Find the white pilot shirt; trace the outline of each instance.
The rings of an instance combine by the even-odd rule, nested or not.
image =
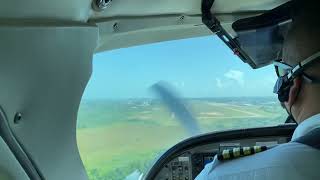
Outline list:
[[[318,150],[303,144],[293,142],[279,145],[269,150],[249,156],[223,162],[219,162],[216,158],[213,162],[206,165],[204,169],[196,178],[196,180],[303,180],[320,180],[320,150]],[[320,128],[320,114],[311,117],[300,123],[294,132],[292,139],[293,140],[300,137],[317,128]]]

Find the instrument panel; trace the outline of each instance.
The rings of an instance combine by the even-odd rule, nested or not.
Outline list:
[[[218,142],[199,146],[187,149],[176,155],[172,157],[169,161],[165,162],[161,169],[155,177],[156,180],[192,180],[202,171],[206,164],[211,163],[213,160],[215,155],[220,152],[227,149],[231,149],[239,147],[263,146],[272,147],[290,141],[290,136],[282,136],[278,137],[266,137],[238,140],[222,142]]]

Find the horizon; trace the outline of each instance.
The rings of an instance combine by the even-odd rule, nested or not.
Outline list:
[[[278,100],[278,98],[273,96],[246,96],[240,97],[242,96],[238,96],[236,97],[182,97],[179,99],[189,99],[193,100],[204,99],[247,99],[252,99],[256,98],[259,99],[263,98],[266,99],[271,99]],[[120,98],[87,98],[89,99],[82,98],[82,101],[93,101],[100,100],[98,101],[109,100],[144,100],[161,100],[161,98],[153,97],[144,97],[128,98],[122,97]]]

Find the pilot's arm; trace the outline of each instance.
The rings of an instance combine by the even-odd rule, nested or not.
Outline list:
[[[215,155],[214,159],[212,163],[207,164],[200,174],[196,177],[196,180],[201,180],[208,179],[209,176],[212,172],[216,168],[224,161],[226,161],[242,157],[251,155],[262,152],[267,150],[267,147],[265,146],[256,146],[252,147],[236,148],[235,148],[228,150],[224,150],[223,152],[216,155]]]
[[[214,158],[213,162],[206,164],[204,168],[200,174],[194,179],[196,180],[207,180],[209,176],[211,170],[213,170],[220,162],[217,158],[217,154]]]
[[[196,177],[196,180],[283,180],[287,179],[294,180],[307,180],[320,179],[320,174],[317,169],[320,167],[320,155],[319,150],[310,147],[299,143],[287,143],[268,150],[266,151],[244,157],[225,160],[218,160],[217,155],[213,162],[206,165],[202,172]]]

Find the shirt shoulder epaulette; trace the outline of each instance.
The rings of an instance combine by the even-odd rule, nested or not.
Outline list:
[[[220,153],[217,154],[217,158],[219,161],[230,160],[241,157],[248,156],[261,152],[265,151],[269,148],[266,146],[254,146],[252,147],[242,147],[225,150],[224,150]]]

